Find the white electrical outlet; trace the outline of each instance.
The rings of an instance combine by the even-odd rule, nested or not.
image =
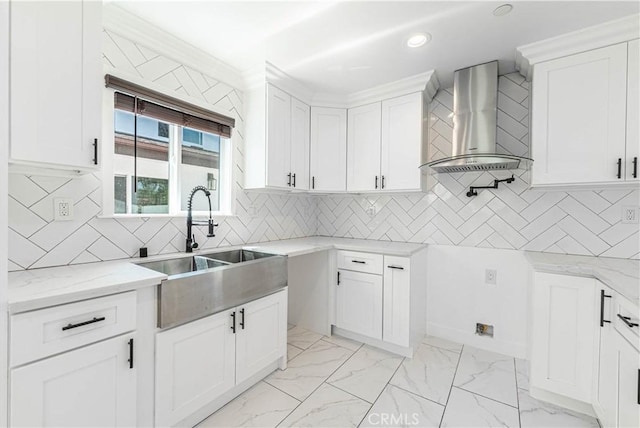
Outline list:
[[[66,221],[73,220],[73,200],[69,198],[54,198],[54,221]]]
[[[485,272],[485,282],[486,284],[495,285],[497,284],[497,271],[494,269],[486,269]]]
[[[374,205],[370,205],[365,211],[368,216],[372,218],[373,217],[376,215],[376,206]]]
[[[622,209],[622,215],[621,222],[625,224],[637,224],[639,221],[639,211],[640,211],[639,207],[628,206],[624,206]]]

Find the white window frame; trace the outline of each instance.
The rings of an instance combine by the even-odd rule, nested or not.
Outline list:
[[[114,108],[115,90],[105,87],[103,94],[103,141],[101,146],[102,188],[102,217],[109,218],[131,218],[186,217],[187,211],[181,209],[180,180],[179,168],[181,156],[180,144],[170,143],[168,160],[169,168],[169,212],[161,214],[146,213],[142,214],[129,213],[125,214],[118,214],[114,212],[114,158],[114,147],[115,143],[114,124],[115,106]],[[232,132],[232,138],[220,138],[219,171],[218,187],[219,195],[219,209],[211,213],[215,216],[234,216],[235,208],[235,190],[233,186],[233,170],[234,160],[232,147],[235,133]],[[169,140],[181,142],[180,125],[170,127],[175,134]],[[198,104],[204,108],[211,109],[211,107],[176,94],[169,94],[172,96],[194,104]],[[209,211],[193,211],[194,217],[209,217]],[[127,187],[127,211],[130,211],[131,195],[131,187]],[[131,178],[127,176],[127,186],[131,185]],[[146,86],[151,86],[146,82],[141,82]],[[132,80],[129,76],[125,78]],[[150,88],[156,90],[159,88]]]

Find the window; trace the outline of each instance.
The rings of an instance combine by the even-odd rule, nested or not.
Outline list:
[[[164,96],[107,75],[107,85],[119,90],[124,84],[129,93],[115,92],[113,129],[114,133],[113,166],[112,176],[113,184],[113,195],[109,192],[105,197],[105,206],[113,204],[113,213],[134,215],[175,214],[186,211],[191,190],[197,186],[205,186],[211,193],[211,210],[229,212],[231,159],[230,136],[233,119],[225,118],[186,103],[166,97],[161,100],[164,105],[154,103]],[[193,201],[193,211],[209,211],[209,203],[205,197],[198,195]],[[148,92],[148,98],[143,99],[131,88]],[[205,113],[213,115],[215,120],[205,117]],[[196,116],[190,115],[195,110]]]

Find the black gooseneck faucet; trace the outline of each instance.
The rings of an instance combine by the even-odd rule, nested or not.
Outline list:
[[[214,227],[218,227],[218,223],[213,223],[210,196],[210,191],[203,186],[197,186],[191,191],[188,202],[187,224],[186,253],[193,253],[193,249],[197,248],[198,244],[195,240],[195,235],[192,234],[192,225],[208,225],[208,232],[207,237],[214,237]],[[209,205],[209,218],[207,223],[201,222],[194,222],[192,216],[192,202],[194,194],[199,191],[203,191],[207,197]]]

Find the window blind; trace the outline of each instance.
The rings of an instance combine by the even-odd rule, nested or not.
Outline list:
[[[105,75],[106,86],[115,90],[115,108],[171,123],[230,138],[231,130],[235,125],[235,119],[210,111],[200,107],[146,88],[111,75]],[[137,99],[137,112],[136,109],[136,97]]]

